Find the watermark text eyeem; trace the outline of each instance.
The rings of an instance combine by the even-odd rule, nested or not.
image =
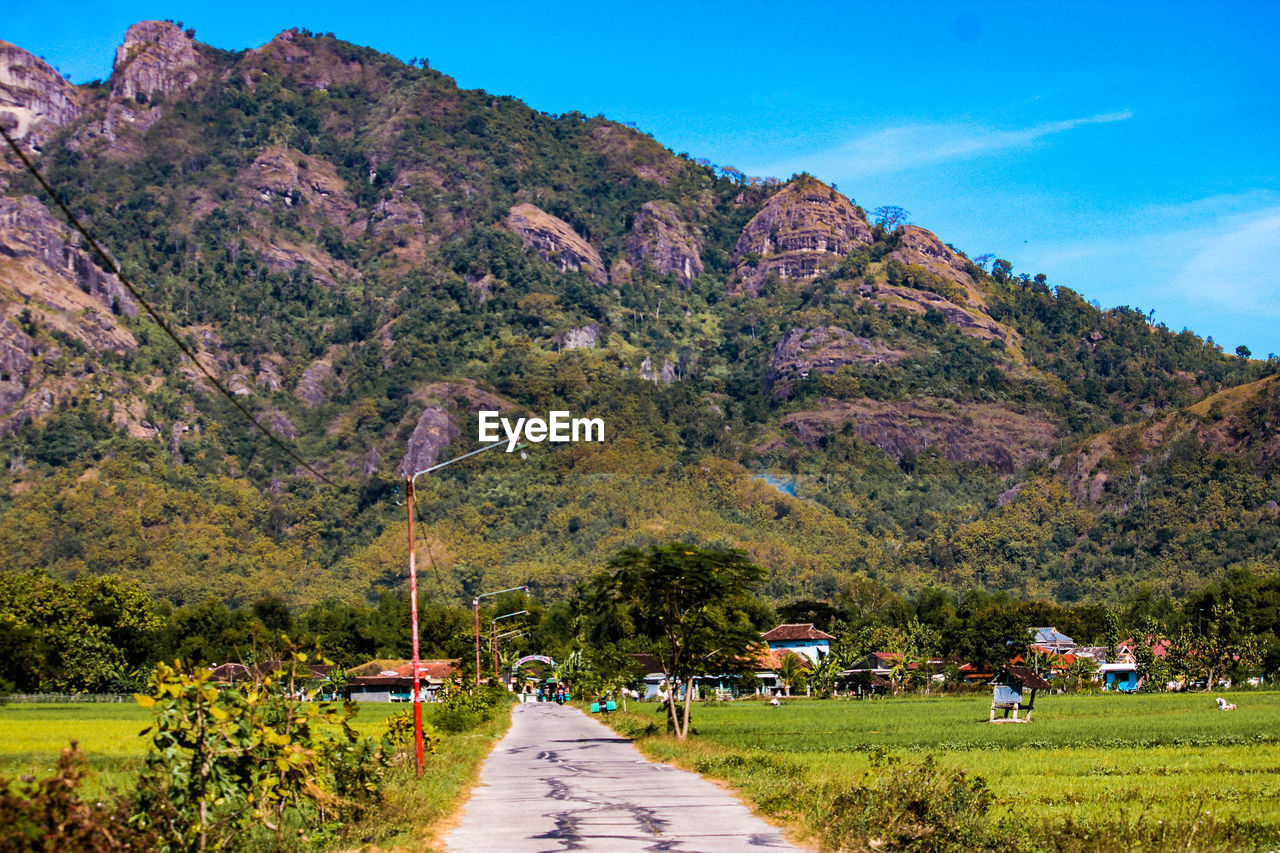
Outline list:
[[[575,418],[567,411],[550,411],[546,419],[536,417],[518,418],[513,422],[496,411],[482,410],[479,415],[478,440],[483,443],[491,443],[505,439],[507,443],[507,452],[512,452],[522,440],[534,443],[545,441],[556,443],[581,442],[604,442],[605,426],[602,418]],[[499,435],[499,427],[504,435]]]

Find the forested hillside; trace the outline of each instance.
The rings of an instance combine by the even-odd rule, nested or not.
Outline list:
[[[853,588],[989,590],[1068,603],[1196,591],[1235,565],[1263,577],[1277,571],[1278,360],[1248,359],[1128,307],[1103,310],[1084,296],[990,256],[972,257],[888,208],[870,212],[810,174],[765,180],[669,151],[641,132],[598,116],[540,114],[512,97],[460,89],[444,74],[323,35],[289,30],[255,51],[221,52],[166,22],[131,27],[109,80],[73,87],[33,55],[0,42],[0,120],[132,281],[240,402],[336,485],[321,483],[250,427],[68,228],[11,152],[0,168],[0,571],[43,571],[63,579],[116,575],[175,605],[252,602],[269,593],[296,607],[328,601],[371,602],[407,583],[402,476],[476,447],[477,410],[539,415],[556,408],[605,419],[606,443],[530,447],[527,460],[496,451],[418,481],[420,550],[426,593],[443,602],[525,582],[547,600],[563,596],[623,546],[678,539],[743,548],[770,573],[764,592],[776,600],[847,597]]]

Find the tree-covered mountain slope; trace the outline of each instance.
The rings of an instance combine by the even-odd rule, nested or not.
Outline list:
[[[396,483],[409,473],[477,446],[477,411],[523,416],[558,409],[605,419],[606,443],[533,447],[525,461],[497,451],[419,481],[423,554],[433,595],[454,598],[526,581],[550,596],[565,592],[624,545],[679,538],[739,546],[768,568],[772,596],[834,596],[863,575],[899,590],[927,584],[1005,589],[1066,600],[1102,598],[1139,581],[1182,592],[1236,562],[1275,567],[1274,363],[1228,355],[1190,331],[1173,332],[1132,308],[1102,310],[1079,294],[986,257],[976,259],[889,211],[869,212],[813,176],[761,180],[670,152],[641,132],[598,116],[540,114],[511,97],[459,89],[447,75],[326,36],[290,30],[254,51],[221,52],[165,21],[131,27],[108,80],[74,87],[20,47],[0,43],[0,120],[134,283],[237,399],[337,486],[322,485],[249,426],[69,229],[11,153],[0,166],[0,429],[5,457],[0,543],[4,569],[126,575],[178,603],[211,595],[242,602],[268,590],[296,603],[368,596],[403,583],[406,529]],[[1219,494],[1224,528],[1207,521]]]

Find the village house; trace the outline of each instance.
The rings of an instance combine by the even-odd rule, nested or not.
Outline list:
[[[210,682],[224,687],[246,682],[261,683],[268,675],[273,675],[276,683],[287,685],[292,667],[295,690],[319,686],[323,695],[333,689],[332,676],[336,667],[328,664],[296,663],[291,661],[271,660],[249,666],[239,663],[231,662],[209,667]]]
[[[1076,642],[1070,637],[1060,632],[1054,627],[1037,627],[1031,629],[1032,635],[1031,647],[1047,652],[1061,654],[1074,652],[1077,647]]]
[[[814,627],[812,623],[804,624],[783,624],[763,634],[762,638],[767,644],[771,651],[788,651],[805,656],[814,665],[818,664],[821,658],[830,652],[830,643],[835,637]]]
[[[349,698],[355,701],[378,702],[413,702],[413,661],[387,660],[375,660],[347,671],[348,676],[347,687]],[[432,702],[442,686],[459,672],[459,661],[455,659],[420,660],[419,681],[421,692],[421,701]]]
[[[861,658],[850,668],[842,672],[841,677],[853,690],[859,693],[883,693],[892,686],[894,679],[894,671],[899,668],[903,658],[901,653],[880,651],[870,653]],[[942,680],[944,670],[956,661],[940,658],[934,658],[926,660],[907,662],[907,670],[915,671],[923,666],[928,673],[930,680]],[[964,665],[959,669],[964,673]]]

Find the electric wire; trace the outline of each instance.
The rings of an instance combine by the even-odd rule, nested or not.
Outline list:
[[[305,470],[327,485],[338,488],[337,484],[307,462],[259,421],[212,372],[200,360],[192,348],[178,336],[158,311],[150,304],[58,195],[4,127],[0,124],[0,133],[26,169],[62,212],[73,229],[83,237],[107,270],[115,276],[150,317],[193,363],[200,372],[208,379],[221,395],[227,398],[242,415],[273,444]]]

